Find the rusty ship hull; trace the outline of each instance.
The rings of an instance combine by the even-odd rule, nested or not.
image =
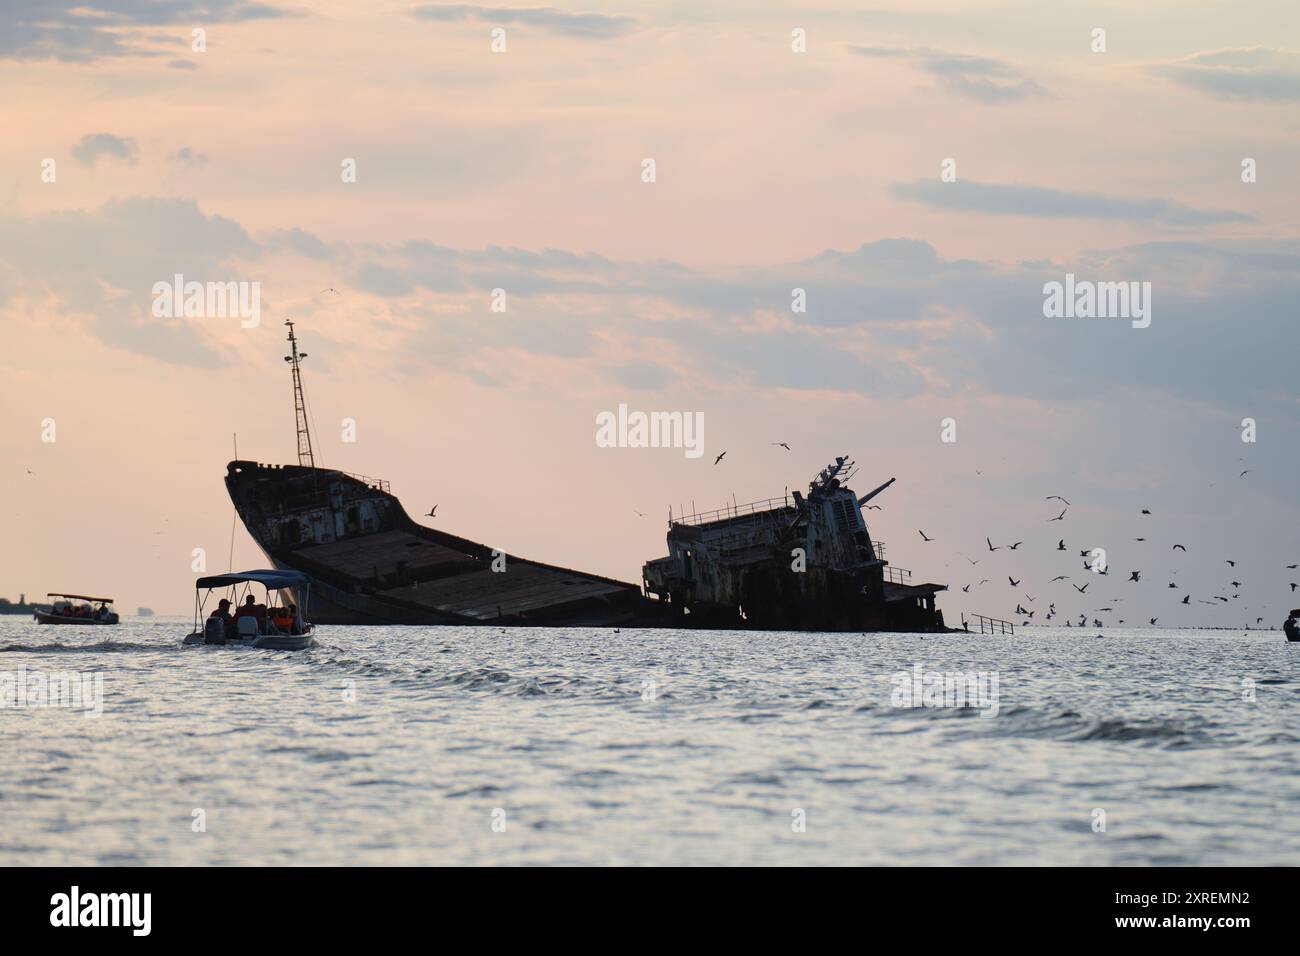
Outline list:
[[[245,527],[276,568],[306,572],[312,576],[311,617],[320,624],[404,624],[582,626],[651,625],[661,614],[654,602],[644,600],[638,585],[517,557],[464,538],[415,523],[383,481],[327,469],[236,460],[227,464],[226,487]]]

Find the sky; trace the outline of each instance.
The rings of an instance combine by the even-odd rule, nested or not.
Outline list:
[[[267,563],[233,516],[221,479],[231,457],[293,463],[297,452],[282,320],[297,321],[320,464],[384,478],[414,516],[438,504],[437,526],[522,556],[637,581],[642,563],[665,553],[666,515],[801,489],[836,454],[855,458],[859,493],[897,476],[867,516],[891,563],[952,588],[938,602],[952,624],[971,612],[1022,621],[1015,608],[1167,626],[1277,625],[1300,600],[1300,515],[1294,485],[1300,458],[1300,336],[1300,12],[1292,2],[1122,2],[626,3],[556,6],[224,0],[16,0],[0,11],[0,82],[7,91],[0,191],[0,594],[109,593],[123,609],[183,613],[191,606],[196,548],[212,571]],[[705,451],[597,447],[596,416],[619,407],[703,414]],[[1150,319],[1044,315],[1044,286],[1078,280],[1150,284]],[[185,280],[260,284],[257,323],[234,316],[158,314],[156,284]],[[1079,550],[1105,548],[1110,575],[1084,571]]]

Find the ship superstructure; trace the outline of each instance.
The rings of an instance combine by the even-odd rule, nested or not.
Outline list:
[[[698,626],[780,628],[816,630],[943,630],[942,613],[935,608],[935,595],[947,586],[911,583],[911,571],[888,565],[883,544],[872,540],[861,508],[893,483],[893,478],[859,499],[847,486],[855,465],[846,457],[839,457],[812,480],[806,498],[797,489],[792,495],[669,520],[668,555],[643,565],[644,589],[675,610],[677,620]]]

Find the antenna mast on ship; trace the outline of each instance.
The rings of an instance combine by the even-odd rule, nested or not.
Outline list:
[[[284,323],[288,328],[288,335],[287,339],[291,346],[291,353],[283,359],[291,363],[298,444],[298,456],[300,466],[315,468],[311,439],[301,378],[300,362],[307,357],[307,353],[302,353],[298,350],[293,321],[287,318]]]

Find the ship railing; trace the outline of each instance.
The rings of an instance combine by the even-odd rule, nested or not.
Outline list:
[[[907,569],[887,564],[884,568],[884,580],[894,584],[905,585],[909,584],[913,573]]]
[[[1000,634],[1014,634],[1015,625],[1011,622],[978,614],[971,614],[971,622],[964,622],[968,631],[971,624],[977,623],[979,627],[979,633]]]
[[[876,558],[880,560],[886,560],[886,547],[884,543],[885,542],[873,540],[872,543]]]
[[[355,473],[340,471],[340,473],[361,483],[373,489],[386,493],[390,493],[390,485],[388,481]]]
[[[759,500],[738,505],[733,504],[720,509],[671,518],[668,523],[695,526],[738,517],[792,507],[789,497],[780,499],[772,498]]]

